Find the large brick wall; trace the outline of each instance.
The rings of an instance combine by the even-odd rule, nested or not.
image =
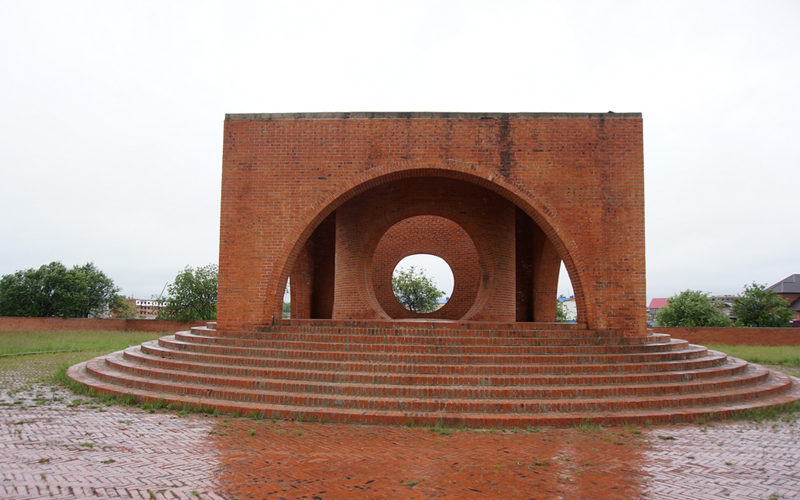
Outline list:
[[[747,328],[733,327],[725,328],[709,327],[695,328],[673,327],[656,327],[652,331],[668,334],[674,338],[683,339],[695,344],[706,345],[710,344],[733,345],[763,345],[770,346],[793,345],[800,345],[800,328]]]
[[[203,321],[185,322],[166,320],[120,319],[70,318],[39,318],[17,317],[0,317],[0,332],[13,331],[59,331],[84,330],[121,331],[172,332],[189,329],[193,326],[204,326],[207,322]]]
[[[478,253],[483,288],[465,318],[501,321],[547,321],[555,307],[556,263],[564,260],[575,290],[579,322],[593,329],[643,336],[645,329],[645,273],[642,123],[640,114],[524,114],[352,113],[348,114],[227,115],[225,124],[220,241],[219,329],[236,330],[269,323],[280,317],[283,289],[290,275],[298,277],[298,314],[305,317],[360,318],[388,318],[375,296],[370,259],[383,234],[404,217],[431,215],[452,219],[471,235]],[[419,186],[418,192],[401,192],[411,185]],[[478,216],[475,205],[486,209]],[[413,200],[414,210],[403,204]]]

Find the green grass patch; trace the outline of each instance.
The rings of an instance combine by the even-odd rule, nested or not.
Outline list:
[[[118,331],[21,331],[0,333],[0,355],[9,355],[25,353],[33,353],[53,351],[90,351],[108,353],[147,341],[157,339],[165,334],[156,332]]]
[[[49,382],[60,385],[69,389],[73,392],[80,395],[86,395],[106,404],[137,405],[139,401],[132,395],[118,396],[98,393],[92,389],[69,378],[66,373],[68,368],[74,363],[64,363],[52,374]],[[81,404],[82,400],[75,400],[71,405]]]
[[[800,400],[787,403],[767,408],[755,408],[737,412],[730,418],[735,419],[743,419],[756,422],[780,420],[786,422],[795,422],[800,414]]]
[[[594,433],[602,431],[602,427],[600,424],[596,424],[592,423],[591,419],[587,418],[582,422],[574,426],[575,429],[584,432],[594,432]]]
[[[432,432],[437,432],[441,435],[452,435],[452,429],[441,422],[437,422],[434,426],[429,426],[427,429]]]
[[[707,347],[712,350],[721,351],[731,356],[743,359],[746,361],[759,364],[776,365],[791,367],[800,367],[800,345],[788,346],[759,346],[737,345],[708,345]]]
[[[0,388],[12,392],[31,388],[32,384],[49,384],[55,382],[55,378],[66,379],[66,369],[70,366],[93,358],[108,353],[108,351],[86,351],[84,352],[52,353],[24,356],[16,356],[0,357]]]

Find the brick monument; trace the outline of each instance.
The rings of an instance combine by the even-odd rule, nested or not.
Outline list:
[[[557,279],[562,260],[568,269],[575,293],[579,323],[592,329],[638,336],[645,335],[645,265],[642,118],[638,113],[579,114],[557,113],[478,114],[474,113],[229,114],[225,122],[220,247],[219,329],[227,330],[251,329],[280,317],[286,279],[292,278],[292,319],[393,319],[409,316],[397,310],[386,295],[393,267],[384,260],[411,253],[395,246],[391,257],[381,240],[392,237],[402,221],[414,221],[418,235],[433,231],[458,234],[413,238],[414,250],[441,256],[454,268],[456,307],[439,315],[454,320],[509,322],[555,322]]]
[[[748,409],[780,405],[800,399],[800,385],[794,378],[646,328],[642,119],[638,113],[596,114],[345,113],[228,115],[225,122],[220,240],[218,321],[70,367],[67,375],[101,393],[134,395],[138,400],[197,406],[209,411],[346,422],[484,427],[569,426],[589,421],[603,424],[676,422],[729,416]],[[449,303],[426,316],[406,311],[393,296],[390,275],[403,256],[424,252],[442,257],[453,270],[455,287]],[[562,261],[569,270],[579,314],[575,324],[555,322],[557,277]],[[280,318],[286,281],[291,281],[291,319]]]

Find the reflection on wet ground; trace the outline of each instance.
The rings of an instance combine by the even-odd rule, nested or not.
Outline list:
[[[595,432],[549,429],[514,432],[435,430],[371,426],[308,424],[292,422],[257,422],[235,421],[224,427],[217,425],[213,441],[219,451],[220,482],[229,486],[234,495],[249,499],[257,494],[341,498],[356,496],[382,498],[409,496],[441,497],[494,496],[507,498],[540,497],[544,498],[617,497],[635,496],[643,483],[644,475],[637,470],[646,443],[641,436],[622,429]]]
[[[800,430],[796,422],[691,424],[678,426],[553,429],[521,429],[517,431],[434,429],[261,420],[157,411],[153,414],[138,408],[99,405],[62,389],[37,384],[18,391],[3,390],[0,404],[0,498],[66,498],[99,497],[151,498],[395,498],[399,497],[606,498],[787,498],[800,497]]]

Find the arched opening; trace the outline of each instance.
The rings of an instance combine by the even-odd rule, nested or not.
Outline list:
[[[395,267],[392,274],[392,286],[394,295],[398,302],[409,312],[427,315],[433,313],[446,305],[454,291],[454,276],[451,268],[443,258],[429,254],[414,254],[403,258]]]
[[[329,285],[322,290],[328,304],[321,315],[295,315],[293,306],[292,318],[391,318],[376,298],[377,281],[373,279],[372,257],[383,230],[403,219],[428,214],[450,218],[465,228],[475,243],[479,256],[480,292],[468,314],[456,319],[483,321],[522,321],[551,322],[556,320],[556,290],[562,257],[568,269],[576,269],[576,262],[543,213],[512,191],[506,191],[503,184],[450,170],[411,170],[365,181],[342,193],[324,208],[318,208],[312,222],[303,232],[311,231],[305,245],[295,246],[289,261],[294,263],[292,277],[302,266],[301,262],[316,245],[313,241],[332,227],[330,242],[322,247],[328,255]],[[581,283],[575,283],[575,297],[578,304],[586,301]],[[540,271],[513,278],[516,270],[527,268]],[[522,226],[522,234],[536,233],[535,238],[514,238]],[[353,271],[341,280],[341,264]],[[516,255],[527,256],[513,264],[507,264]],[[463,201],[451,198],[452,193],[462,197]],[[353,287],[349,290],[341,290],[340,284]],[[364,219],[354,225],[350,219]],[[480,219],[489,214],[491,222]],[[362,203],[364,198],[372,198],[369,203]],[[334,301],[340,313],[334,313]],[[586,312],[578,307],[578,315]],[[358,242],[350,241],[355,234]],[[586,317],[577,320],[586,323]],[[526,233],[525,226],[533,230]]]
[[[288,278],[286,284],[283,297],[282,314],[282,319],[291,319],[291,278]]]
[[[578,307],[569,273],[563,262],[560,267],[558,283],[558,301],[557,320],[570,323],[577,323],[578,311]]]
[[[457,283],[456,289],[445,287],[446,283],[436,281],[439,286],[447,290],[449,299],[443,307],[424,316],[429,319],[461,319],[473,308],[481,287],[481,265],[478,251],[473,240],[464,228],[449,218],[431,215],[408,217],[394,224],[382,234],[371,258],[372,287],[377,304],[388,317],[393,319],[414,318],[419,316],[400,306],[392,289],[392,275],[397,266],[405,259],[417,254],[428,255],[411,260],[449,282]],[[434,259],[438,260],[440,264],[434,264]]]

